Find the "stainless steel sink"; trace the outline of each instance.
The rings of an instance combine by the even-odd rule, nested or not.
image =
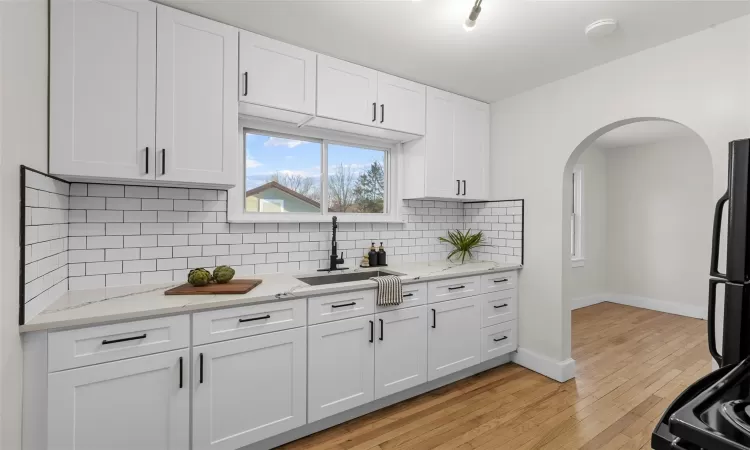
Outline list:
[[[305,277],[295,277],[299,280],[310,285],[321,285],[332,284],[356,281],[368,280],[368,278],[389,275],[405,275],[401,273],[381,270],[375,270],[373,271],[369,271],[345,273],[335,273]]]

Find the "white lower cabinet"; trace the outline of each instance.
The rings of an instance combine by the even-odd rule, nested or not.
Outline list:
[[[428,380],[430,381],[480,363],[480,340],[481,308],[479,298],[475,296],[460,299],[436,303],[428,305],[430,309],[428,319]]]
[[[427,378],[427,306],[421,306],[375,314],[376,324],[375,371],[375,398],[381,398],[426,382]]]
[[[233,450],[306,424],[306,331],[304,327],[193,347],[193,449]]]
[[[48,375],[48,450],[86,450],[90,449],[127,450],[131,449],[148,450],[183,450],[188,448],[190,438],[189,409],[190,389],[188,364],[189,350],[184,349],[52,373]]]
[[[501,356],[516,350],[517,348],[517,333],[516,320],[495,325],[481,329],[482,341],[481,345],[482,353],[481,361],[483,362],[498,356]]]
[[[373,314],[321,324],[308,327],[308,422],[312,422],[370,402],[374,399],[374,347],[375,331]]]

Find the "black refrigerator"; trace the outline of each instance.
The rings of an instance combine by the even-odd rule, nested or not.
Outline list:
[[[729,143],[728,190],[717,202],[714,215],[708,299],[708,347],[719,368],[691,385],[677,397],[664,414],[652,434],[652,447],[656,450],[750,450],[750,204],[750,138]],[[716,348],[716,311],[717,289],[720,284],[724,286],[724,303],[721,352]],[[725,212],[727,224],[724,273],[719,268],[721,249],[721,226]]]

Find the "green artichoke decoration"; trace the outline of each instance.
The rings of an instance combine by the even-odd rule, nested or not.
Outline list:
[[[216,283],[222,284],[227,283],[233,278],[235,274],[235,270],[229,266],[223,265],[215,268],[213,274],[213,278]]]
[[[188,282],[192,285],[197,287],[204,286],[208,285],[212,278],[210,272],[203,268],[198,268],[190,271],[188,277]]]

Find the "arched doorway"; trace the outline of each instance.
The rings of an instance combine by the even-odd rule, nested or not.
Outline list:
[[[701,212],[696,220],[701,223],[699,227],[691,227],[692,235],[688,240],[689,233],[680,231],[667,236],[664,240],[679,249],[692,245],[690,255],[680,255],[678,251],[670,251],[668,245],[655,245],[652,253],[632,251],[625,255],[622,249],[628,246],[609,245],[615,254],[607,254],[606,262],[614,261],[618,264],[609,264],[606,271],[600,272],[606,286],[590,299],[591,304],[603,301],[612,301],[692,317],[705,316],[705,299],[697,299],[704,293],[710,250],[710,226],[713,197],[712,189],[713,167],[710,151],[703,138],[687,127],[677,122],[655,117],[643,117],[618,121],[603,127],[587,136],[571,153],[564,167],[562,193],[562,216],[561,220],[563,241],[562,254],[562,291],[564,310],[563,329],[567,347],[575,358],[571,337],[573,333],[571,311],[577,306],[580,299],[576,276],[590,268],[583,265],[577,266],[570,258],[576,250],[575,244],[582,240],[584,249],[589,234],[578,229],[581,222],[586,226],[585,216],[576,218],[575,203],[583,201],[584,212],[586,199],[581,200],[579,192],[575,191],[575,175],[580,168],[577,164],[582,156],[609,135],[635,124],[664,124],[683,129],[692,137],[694,144],[694,164],[690,167],[701,176],[692,175],[681,166],[682,162],[673,152],[674,160],[660,169],[674,173],[685,170],[684,186],[695,190],[700,177],[699,199],[694,207]],[[623,225],[618,222],[624,220],[615,214],[607,214],[608,218],[613,217],[620,230],[607,224],[607,232],[623,239],[633,237],[621,234],[623,228],[632,234],[638,232],[638,225],[647,243],[647,235],[679,227],[669,222],[677,219],[673,216],[679,212],[677,207],[674,211],[660,208],[656,200],[648,198],[648,187],[622,193],[622,179],[620,183],[619,198],[633,196],[633,203],[642,203],[640,223]],[[663,278],[661,289],[670,288],[679,278],[680,271],[685,271],[686,279],[694,280],[692,288],[692,304],[686,306],[674,301],[674,297],[679,297],[679,289],[675,289],[673,297],[662,300],[663,295],[650,293],[636,282],[631,289],[623,289],[622,283],[612,283],[614,271],[609,268],[618,265],[622,279],[637,271],[621,261],[640,258],[640,265],[635,268],[642,273],[630,278],[653,276]],[[606,195],[609,202],[606,206],[615,210],[629,209],[611,202],[618,195]],[[600,261],[587,261],[585,249],[582,258],[591,266],[601,269],[604,263]],[[672,260],[690,265],[689,270],[678,265],[667,267],[664,262]],[[631,183],[648,183],[645,179],[633,179]],[[649,287],[660,283],[647,281],[641,284]],[[679,193],[680,186],[675,185],[668,187]],[[676,245],[679,239],[683,239],[681,245]],[[590,175],[584,173],[583,181]],[[654,164],[647,161],[642,164]],[[564,244],[571,241],[570,246]]]

